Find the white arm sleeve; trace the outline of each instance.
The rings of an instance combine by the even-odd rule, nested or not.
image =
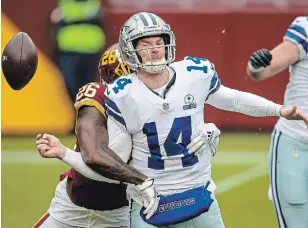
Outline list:
[[[115,183],[113,184],[119,183],[119,181],[113,180],[105,177],[99,174],[87,166],[84,162],[82,158],[81,153],[74,151],[68,148],[67,149],[65,155],[62,161],[64,162],[73,168],[78,172],[84,176],[88,178],[93,180],[105,182],[110,183]]]
[[[249,93],[240,91],[226,87],[221,85],[221,87],[213,94],[209,98],[206,103],[207,103],[217,108],[229,111],[237,112],[251,116],[261,117],[268,116],[280,116],[280,108],[283,106],[272,102],[262,97]]]
[[[131,136],[122,125],[119,124],[115,121],[112,118],[108,117],[107,122],[107,126],[109,138],[109,148],[113,150],[126,164],[130,157],[132,149],[132,141]],[[66,153],[62,161],[69,165],[82,175],[88,178],[93,180],[111,183],[119,183],[118,181],[107,178],[99,174],[87,166],[84,162],[82,158],[81,153],[78,153],[67,148]]]

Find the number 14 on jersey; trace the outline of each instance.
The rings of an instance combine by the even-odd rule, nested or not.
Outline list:
[[[190,143],[191,134],[192,136],[191,116],[187,116],[185,117],[175,118],[173,122],[172,126],[166,139],[163,145],[167,155],[167,158],[174,157],[181,157],[182,165],[184,167],[188,167],[193,165],[198,162],[198,157],[188,153],[186,146]],[[162,170],[166,169],[164,159],[161,152],[158,133],[157,126],[155,122],[151,122],[149,123],[145,123],[143,129],[143,133],[147,136],[147,140],[149,149],[151,156],[148,160],[148,167],[152,169],[158,170]],[[180,143],[177,142],[181,136]]]

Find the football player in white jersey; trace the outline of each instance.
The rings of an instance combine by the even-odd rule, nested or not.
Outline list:
[[[308,132],[307,127],[304,121],[288,121],[284,118],[280,118],[277,123],[273,132],[272,136],[269,160],[269,166],[271,186],[269,193],[270,198],[273,200],[278,221],[280,227],[308,227]],[[248,75],[254,79],[260,81],[271,77],[279,73],[289,67],[290,77],[284,96],[284,105],[296,106],[308,113],[308,16],[303,16],[295,19],[288,28],[283,38],[283,41],[272,50],[262,49],[253,53],[248,63]]]
[[[128,147],[131,148],[131,138],[117,133],[108,131],[109,136],[109,142],[108,144],[104,104],[104,92],[107,84],[122,75],[126,75],[130,70],[125,63],[123,63],[117,54],[118,47],[116,43],[108,49],[102,56],[99,66],[99,70],[101,79],[101,83],[90,83],[81,88],[76,97],[75,105],[78,118],[76,127],[77,133],[77,142],[74,151],[67,148],[55,136],[47,134],[37,136],[36,145],[41,156],[47,158],[57,158],[73,167],[62,174],[53,199],[47,213],[32,227],[34,228],[39,227],[50,228],[87,227],[122,227],[128,228],[130,219],[128,201],[126,198],[126,186],[114,180],[104,177],[107,175],[130,183],[141,184],[147,177],[134,169],[123,164],[120,158],[127,164],[130,154],[121,154],[122,148]],[[201,151],[207,146],[211,149],[212,153],[216,153],[220,132],[218,128],[213,124],[205,124],[202,120],[194,134],[192,141],[189,146],[191,147],[190,152],[196,152]],[[151,180],[149,184],[142,183],[148,187],[143,190],[145,199],[147,193],[154,193],[152,182]],[[118,157],[113,155],[105,147],[101,148],[105,143],[120,156]]]
[[[158,193],[154,197],[158,204],[153,204],[153,208],[143,209],[144,199],[139,193],[139,188],[128,184],[128,192],[133,199],[132,205],[131,224],[132,228],[161,226],[176,227],[205,227],[217,228],[224,227],[219,207],[214,195],[215,185],[211,177],[211,152],[206,147],[200,154],[189,153],[187,146],[198,123],[204,119],[204,103],[209,104],[221,109],[259,117],[264,116],[281,116],[288,119],[304,119],[308,124],[308,117],[303,111],[291,106],[282,106],[255,95],[223,87],[213,64],[205,58],[186,57],[183,61],[175,62],[175,37],[169,25],[153,13],[142,12],[134,15],[127,20],[120,31],[119,43],[121,58],[136,72],[125,77],[118,79],[108,86],[105,95],[106,112],[108,116],[108,122],[116,122],[120,131],[132,136],[132,150],[127,150],[127,154],[132,154],[132,166],[154,180],[154,186]]]

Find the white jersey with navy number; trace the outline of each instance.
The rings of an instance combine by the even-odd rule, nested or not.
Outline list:
[[[146,175],[155,179],[155,186],[159,194],[168,194],[203,185],[211,179],[211,167],[210,163],[211,155],[210,151],[204,151],[200,156],[189,155],[186,148],[190,141],[197,124],[204,121],[204,104],[208,97],[219,89],[220,85],[220,81],[214,67],[214,65],[204,58],[198,58],[188,57],[181,61],[170,64],[171,70],[175,72],[175,81],[164,99],[153,92],[138,78],[137,74],[132,74],[126,77],[119,78],[118,80],[108,86],[108,90],[105,94],[105,101],[107,114],[123,125],[132,136],[133,145],[132,154],[132,166]]]
[[[300,55],[300,60],[296,63],[290,66],[289,70],[290,72],[290,79],[285,92],[284,101],[284,105],[294,105],[308,113],[308,17],[297,17],[292,23],[289,27],[283,39],[290,41],[295,44],[298,48]],[[303,141],[308,142],[308,133],[307,128],[304,121],[289,121],[281,117],[276,126],[279,130],[288,135],[299,140]]]

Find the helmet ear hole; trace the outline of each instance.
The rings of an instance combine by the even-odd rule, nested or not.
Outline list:
[[[170,44],[170,36],[167,34],[162,34],[162,37],[164,41],[164,44],[168,46],[165,47],[165,59],[168,59],[168,55],[169,51],[168,48]]]
[[[113,81],[115,77],[114,73],[110,68],[106,67],[102,69],[100,69],[100,78],[101,82],[104,82],[108,84],[112,82]]]
[[[133,48],[136,49],[138,42],[142,39],[146,37],[141,37],[143,38],[139,38],[132,41]]]
[[[109,68],[107,70],[107,75],[109,75],[110,81],[109,83],[113,82],[117,77],[115,73]]]
[[[137,39],[136,39],[132,41],[133,48],[136,50],[138,42],[142,39],[146,38],[148,37],[142,37]],[[135,52],[138,59],[140,63],[142,63],[142,59],[140,55],[136,52]]]
[[[170,36],[167,34],[162,34],[162,39],[163,37],[164,43],[165,45],[169,45],[170,43]]]
[[[137,53],[136,54],[138,59],[140,63],[142,63],[142,59],[140,55]]]

